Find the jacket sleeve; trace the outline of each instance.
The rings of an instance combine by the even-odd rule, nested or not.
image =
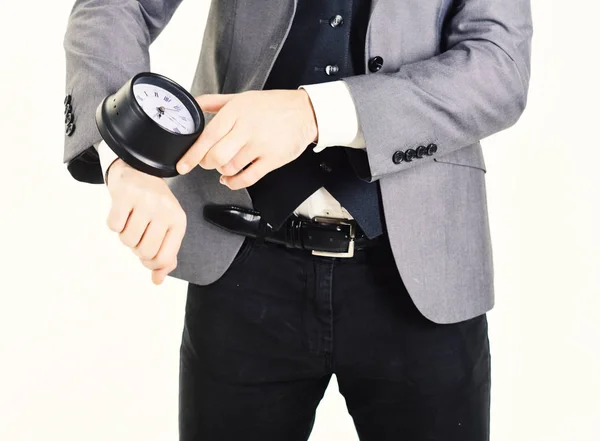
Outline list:
[[[150,70],[149,47],[167,24],[182,0],[77,0],[71,10],[63,43],[66,59],[66,95],[70,98],[69,109],[73,116],[73,130],[67,130],[65,135],[63,160],[73,178],[79,181],[91,183],[104,183],[97,150],[95,146],[102,140],[95,123],[95,112],[97,107],[106,96],[115,92],[126,82],[137,73]]]
[[[525,108],[530,76],[530,60],[532,29],[530,0],[455,0],[443,28],[441,53],[431,58],[404,65],[394,71],[349,77],[345,78],[355,102],[366,145],[366,151],[346,149],[358,175],[369,183],[389,174],[398,172],[473,144],[488,136],[512,126],[518,119]],[[406,150],[431,145],[437,145],[437,152],[409,162],[397,160]]]

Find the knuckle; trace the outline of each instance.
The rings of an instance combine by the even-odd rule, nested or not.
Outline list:
[[[182,210],[181,210],[177,212],[175,219],[175,224],[177,225],[185,228],[187,225],[187,217],[184,211]]]
[[[119,236],[120,241],[126,246],[130,248],[132,248],[136,245],[129,235],[122,233]]]
[[[156,198],[158,197],[152,192],[148,191],[143,191],[139,196],[139,202],[145,207],[151,207],[157,204],[157,201],[160,201],[160,197]]]
[[[171,208],[171,209],[176,207],[175,199],[169,194],[162,194],[159,199],[161,206],[165,207],[166,208]]]
[[[244,165],[241,164],[242,160],[236,157],[229,163],[228,167],[228,171],[229,171],[234,174],[236,173],[243,168]]]
[[[217,151],[209,158],[212,164],[216,164],[217,166],[221,166],[227,163],[228,159],[226,155],[226,152],[218,151]]]
[[[129,239],[122,239],[121,241],[124,246],[130,249],[134,249],[134,248],[136,244],[135,242]]]
[[[172,264],[174,260],[173,256],[169,255],[158,255],[157,257],[153,259],[153,262],[156,268],[164,268],[168,267]]]
[[[155,257],[155,253],[148,249],[146,249],[142,247],[137,247],[139,248],[133,248],[140,259],[146,260],[150,260],[154,258]]]
[[[110,218],[107,218],[106,223],[109,229],[114,232],[118,232],[119,228],[116,221],[112,218],[108,217]]]
[[[228,176],[235,174],[231,163],[230,163],[218,168],[217,169],[217,170],[221,175]]]
[[[251,171],[248,171],[248,172],[241,176],[240,177],[240,184],[244,186],[248,186],[253,184],[255,181],[256,177],[256,173]]]
[[[152,270],[154,269],[154,266],[152,265],[152,261],[141,259],[140,260],[140,261],[145,268]]]
[[[135,228],[128,226],[125,230],[119,233],[119,238],[122,243],[129,248],[133,248],[138,245],[139,240],[139,236],[135,232]]]

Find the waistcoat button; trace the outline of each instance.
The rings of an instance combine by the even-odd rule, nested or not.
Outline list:
[[[332,169],[327,163],[323,162],[322,161],[319,165],[322,170],[326,172],[331,172],[332,170]]]
[[[343,17],[340,15],[336,15],[332,17],[331,17],[329,21],[330,26],[334,28],[338,27],[342,25],[344,21],[343,22]]]
[[[336,65],[327,65],[325,68],[325,71],[328,76],[335,75],[339,72],[339,67]]]
[[[383,58],[380,56],[375,56],[370,59],[368,63],[369,70],[374,73],[379,71],[382,68],[383,64]]]

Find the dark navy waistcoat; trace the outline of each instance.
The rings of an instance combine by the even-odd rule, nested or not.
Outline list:
[[[364,73],[364,44],[371,0],[298,0],[297,10],[289,33],[263,89],[295,89],[301,85],[335,81],[345,77]],[[269,173],[248,189],[255,207],[274,228],[279,228],[298,206],[313,193],[323,186],[342,204],[355,219],[368,237],[375,237],[383,232],[383,219],[379,182],[369,183],[359,178],[349,162],[345,150],[349,147],[331,146],[316,154],[310,145],[300,157],[288,164]]]

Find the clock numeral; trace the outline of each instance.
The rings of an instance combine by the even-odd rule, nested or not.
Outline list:
[[[139,101],[143,101],[143,98],[138,95],[136,95],[136,97],[138,100]]]
[[[180,116],[180,119],[184,121],[187,121],[187,118],[184,116]]]
[[[174,108],[175,111],[179,111],[181,110],[181,106],[177,105],[175,105]]]
[[[176,127],[172,130],[175,132],[181,134],[180,130]]]
[[[155,97],[159,98],[157,97],[159,97],[159,93],[155,91],[154,93]]]
[[[144,94],[148,97],[148,93],[145,91],[144,90]]]
[[[164,101],[168,102],[172,101],[170,100],[172,99],[167,96],[165,96],[164,99]]]

